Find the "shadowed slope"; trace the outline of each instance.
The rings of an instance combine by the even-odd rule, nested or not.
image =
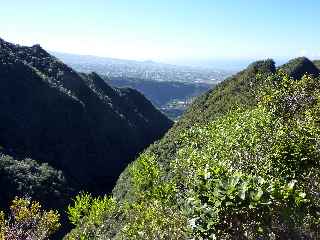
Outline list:
[[[0,40],[0,117],[1,121],[0,130],[0,142],[4,147],[13,149],[16,154],[33,158],[43,162],[47,162],[52,166],[63,171],[68,179],[80,189],[86,188],[106,192],[111,189],[116,178],[123,169],[138,153],[155,140],[161,137],[171,125],[171,121],[154,108],[151,103],[135,90],[122,90],[110,88],[97,74],[83,75],[79,74],[49,54],[38,45],[31,47],[23,47]]]

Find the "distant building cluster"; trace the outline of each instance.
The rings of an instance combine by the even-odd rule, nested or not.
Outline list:
[[[151,61],[139,61],[125,60],[91,57],[86,57],[74,55],[71,56],[63,54],[58,56],[60,58],[78,71],[87,73],[95,71],[93,72],[111,77],[132,78],[143,79],[155,81],[175,81],[193,83],[204,83],[215,84],[221,81],[231,74],[230,72],[206,68],[182,66],[159,63]]]
[[[100,74],[106,75],[110,77],[134,78],[145,79],[156,81],[176,81],[194,83],[211,83],[213,84],[219,82],[225,78],[227,74],[226,72],[214,70],[186,67],[166,65],[157,64],[151,65],[144,65],[130,64],[122,65],[116,64],[109,64],[93,65],[89,63],[85,64],[76,64],[72,66],[82,72],[90,72],[95,71]]]

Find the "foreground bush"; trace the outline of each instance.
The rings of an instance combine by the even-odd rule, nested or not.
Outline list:
[[[258,239],[317,239],[320,233],[320,79],[307,76],[297,81],[280,72],[262,80],[264,84],[257,94],[257,105],[251,108],[236,108],[209,123],[195,126],[180,132],[177,155],[168,165],[157,161],[156,153],[145,152],[132,164],[128,167],[126,176],[129,180],[131,186],[122,186],[127,188],[126,198],[113,200],[107,204],[112,211],[98,210],[100,218],[99,222],[94,222],[92,216],[96,215],[92,207],[85,211],[76,205],[70,209],[74,211],[76,229],[69,235],[91,233],[83,239]],[[77,201],[86,203],[86,196],[80,196]],[[105,205],[99,200],[98,205]],[[96,199],[90,201],[97,203]]]
[[[8,218],[6,218],[4,213],[0,211],[0,240],[42,240],[49,239],[50,236],[59,229],[60,225],[59,220],[59,214],[56,212],[51,210],[49,211],[45,211],[41,209],[41,205],[37,202],[30,201],[29,199],[15,198],[12,202],[10,209],[10,214]]]
[[[82,239],[141,239],[141,238],[150,240],[157,239],[185,239],[187,236],[187,219],[181,215],[178,209],[165,206],[159,201],[134,203],[127,203],[119,206],[114,199],[106,197],[100,198],[94,198],[89,194],[80,194],[75,200],[73,205],[68,207],[69,218],[71,222],[79,228],[74,229],[65,239],[71,240]]]

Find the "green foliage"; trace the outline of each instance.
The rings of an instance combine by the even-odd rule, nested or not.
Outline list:
[[[169,162],[175,158],[179,144],[177,141],[181,132],[197,124],[206,124],[214,120],[218,117],[224,115],[230,111],[241,107],[246,109],[251,108],[257,105],[261,87],[264,85],[267,80],[268,76],[276,72],[274,60],[257,61],[248,66],[248,68],[229,78],[217,85],[211,90],[196,99],[186,112],[161,140],[152,145],[148,148],[151,152],[157,155],[157,161],[164,162]],[[282,70],[286,72],[291,76],[297,73],[300,77],[306,73],[317,75],[318,72],[312,62],[305,58],[299,58],[291,61],[287,64],[280,66]],[[125,195],[126,189],[130,182],[126,182],[128,172],[124,172],[113,192],[120,197]]]
[[[64,175],[62,172],[55,169],[45,163],[41,164],[34,160],[30,159],[17,160],[7,155],[0,153],[0,187],[2,191],[0,198],[0,206],[3,208],[8,208],[7,204],[16,196],[22,197],[27,196],[44,203],[46,207],[55,208],[59,208],[65,205],[69,200],[73,191],[68,184]]]
[[[155,156],[146,153],[141,155],[136,162],[134,162],[129,170],[130,172],[131,180],[133,184],[133,193],[137,192],[142,193],[138,195],[136,194],[133,195],[141,199],[148,199],[153,198],[158,199],[162,201],[169,201],[168,197],[172,196],[176,193],[175,184],[171,181],[164,182],[162,178],[165,173],[161,167],[156,161]]]
[[[267,76],[275,72],[275,64],[273,60],[265,60],[256,62],[248,66],[248,68],[218,84],[211,90],[196,99],[186,112],[179,120],[168,132],[163,138],[148,148],[148,152],[150,152],[156,156],[157,162],[160,162],[165,168],[169,168],[169,163],[176,158],[177,150],[180,149],[180,143],[178,140],[182,132],[196,125],[204,125],[229,112],[240,107],[251,108],[257,104],[257,95]],[[119,199],[126,198],[132,198],[130,193],[131,185],[129,171],[125,170],[121,175],[112,193]],[[257,74],[261,74],[258,79]]]
[[[300,81],[292,78],[282,71],[277,73],[265,75],[258,72],[255,76],[255,95],[256,103],[247,105],[234,101],[232,105],[223,115],[214,117],[208,122],[193,122],[190,127],[181,128],[174,140],[175,154],[164,161],[162,153],[153,148],[148,149],[135,161],[119,179],[119,183],[114,192],[116,198],[114,211],[104,216],[103,224],[93,227],[99,234],[91,239],[102,239],[102,235],[113,239],[172,239],[170,236],[177,236],[173,239],[307,239],[315,239],[320,233],[320,129],[320,104],[320,79],[305,75]],[[115,226],[115,233],[111,234],[110,226]],[[82,225],[77,225],[77,230],[81,232]],[[124,194],[119,187],[128,189]],[[124,185],[125,181],[131,185]]]
[[[158,239],[186,239],[190,230],[187,224],[187,218],[180,213],[178,209],[171,207],[166,206],[163,202],[156,200],[152,201],[144,201],[140,203],[131,204],[126,206],[125,213],[126,223],[121,230],[117,238],[120,239],[134,239],[138,240],[143,239],[151,240]]]
[[[116,209],[116,201],[112,198],[106,197],[101,197],[93,198],[90,194],[86,193],[82,193],[76,197],[73,204],[68,207],[68,217],[72,224],[76,225],[85,225],[84,229],[80,231],[73,231],[66,239],[93,239],[93,237],[98,235],[98,232],[94,231],[95,226],[101,225],[105,219],[105,216],[111,215]]]
[[[86,193],[81,193],[80,195],[76,196],[76,200],[75,198],[73,205],[68,207],[68,215],[71,222],[75,225],[79,224],[82,220],[84,216],[85,217],[89,219],[89,221],[95,224],[101,224],[102,218],[102,214],[108,214],[109,210],[111,213],[115,207],[115,202],[113,198],[103,197],[93,198],[90,194]]]
[[[29,240],[33,239],[42,240],[49,239],[50,236],[59,229],[60,225],[59,221],[60,215],[55,211],[45,211],[41,209],[41,205],[37,202],[31,201],[28,199],[19,198],[15,198],[10,206],[11,214],[6,220],[4,212],[0,212],[0,240]]]
[[[141,238],[153,240],[154,239],[185,239],[189,230],[187,219],[175,206],[170,207],[165,205],[160,200],[145,200],[132,203],[116,203],[114,199],[105,197],[102,199],[89,197],[90,201],[87,194],[83,194],[78,197],[74,206],[70,207],[68,211],[70,219],[73,223],[77,224],[77,228],[72,231],[64,238],[69,240],[82,239],[141,239]],[[89,208],[87,202],[91,202]],[[82,202],[83,206],[80,206]]]
[[[81,193],[83,194],[78,195],[74,201],[74,205],[68,207],[68,217],[72,224],[76,225],[79,223],[83,216],[88,215],[90,211],[92,199],[91,195],[85,193]]]

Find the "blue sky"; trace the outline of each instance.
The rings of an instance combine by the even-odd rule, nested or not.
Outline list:
[[[9,0],[1,2],[0,16],[0,37],[6,40],[21,44],[28,45],[39,43],[46,49],[55,51],[131,59],[150,59],[169,62],[179,61],[183,62],[194,61],[242,59],[253,59],[269,57],[278,58],[286,58],[305,55],[311,58],[320,58],[320,32],[318,28],[320,24],[319,12],[320,8],[320,1],[313,0],[187,0],[70,0]]]

